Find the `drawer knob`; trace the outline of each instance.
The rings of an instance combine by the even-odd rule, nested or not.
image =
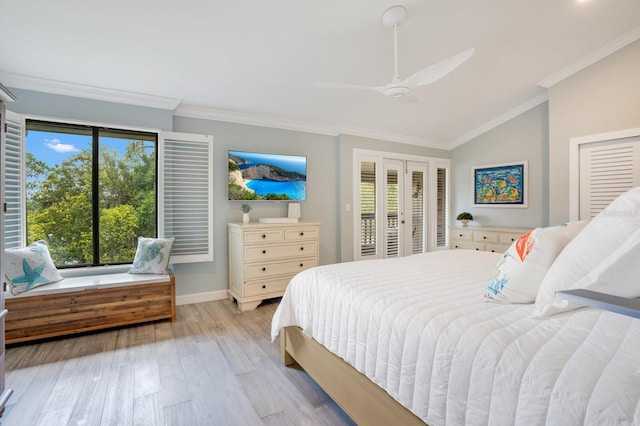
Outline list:
[[[304,249],[304,247],[300,247],[300,250],[303,251]]]
[[[266,271],[266,267],[264,267],[263,266],[262,271]]]
[[[458,248],[457,244],[456,246],[455,244],[455,248]]]
[[[266,238],[266,234],[263,234],[262,237],[263,239]]]
[[[266,285],[262,285],[262,288],[265,289],[266,289]]]
[[[483,236],[483,239],[486,239],[486,236]]]
[[[299,236],[300,234],[300,236],[304,236],[304,232],[300,232]]]
[[[459,237],[462,237],[463,235],[464,234],[459,234]]]
[[[476,251],[479,251],[479,248],[475,248]]]
[[[495,252],[494,248],[493,250],[492,248],[491,252]]]
[[[511,238],[512,243],[514,241],[516,240],[513,238]]]
[[[262,253],[265,254],[266,254],[266,250],[262,250]]]
[[[304,266],[303,263],[300,263],[300,267],[303,267]]]

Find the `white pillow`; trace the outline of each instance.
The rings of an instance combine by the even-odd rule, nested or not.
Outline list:
[[[5,250],[6,265],[5,266],[5,274],[11,286],[11,293],[16,295],[40,286],[62,280],[63,278],[58,272],[49,253],[48,248],[45,241],[37,241],[25,248]]]
[[[167,267],[169,262],[170,254],[174,240],[174,238],[161,239],[140,237],[139,236],[137,249],[132,266],[128,272],[132,274],[167,274]]]
[[[640,228],[621,246],[612,253],[601,263],[578,282],[571,285],[566,289],[584,289],[621,297],[632,298],[640,297],[640,262]],[[572,310],[584,306],[564,300],[556,299],[552,305],[545,311],[546,315]]]
[[[578,306],[567,309],[565,302],[556,302],[555,291],[577,288],[580,281],[597,268],[605,260],[616,251],[618,256],[625,254],[618,251],[640,227],[640,187],[636,187],[624,193],[612,201],[610,205],[589,222],[585,227],[564,249],[550,268],[541,285],[536,300],[536,309],[534,315],[539,316],[552,315],[558,312],[573,309]],[[612,258],[610,262],[616,260]]]
[[[488,282],[484,301],[507,304],[516,303],[534,303],[541,283],[549,268],[563,248],[583,229],[588,221],[581,221],[543,228],[537,228],[519,237],[507,250],[494,269]]]

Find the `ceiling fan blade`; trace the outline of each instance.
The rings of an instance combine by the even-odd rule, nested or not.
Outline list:
[[[356,85],[336,83],[319,82],[315,82],[311,85],[318,87],[332,88],[343,89],[369,90],[380,92],[382,92],[383,87],[369,86]]]
[[[413,88],[429,84],[445,76],[466,61],[474,54],[475,50],[474,48],[469,48],[452,56],[428,67],[405,79],[403,83],[408,87]]]

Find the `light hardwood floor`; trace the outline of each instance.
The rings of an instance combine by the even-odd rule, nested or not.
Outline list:
[[[177,306],[177,322],[164,321],[36,343],[8,347],[6,353],[6,384],[15,391],[0,421],[3,426],[24,425],[248,425],[349,425],[353,423],[331,399],[299,368],[284,367],[279,361],[279,342],[270,343],[270,321],[278,303],[265,303],[254,311],[240,313],[234,303],[224,300],[189,305]]]

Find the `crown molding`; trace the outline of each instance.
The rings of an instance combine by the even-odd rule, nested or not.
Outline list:
[[[0,71],[0,79],[8,86],[21,89],[94,100],[118,103],[166,110],[174,111],[180,104],[181,100],[172,98],[156,96],[117,90],[94,87],[54,80],[45,79],[22,75],[9,73]]]
[[[288,130],[336,136],[335,128],[329,126],[313,123],[272,117],[246,113],[229,111],[200,106],[188,105],[180,105],[174,112],[174,116],[178,116],[241,124],[258,126]]]
[[[0,101],[5,102],[3,103],[12,102],[16,100],[16,99],[14,95],[3,85],[0,82]]]
[[[307,122],[272,117],[253,114],[216,109],[202,106],[186,105],[180,105],[174,112],[174,116],[179,116],[193,118],[248,125],[296,131],[333,136],[345,134],[401,143],[441,149],[445,149],[447,144],[409,136],[392,133],[387,133],[347,126],[333,126]]]
[[[447,149],[452,149],[463,144],[480,135],[510,120],[527,111],[548,100],[548,92],[545,92],[504,113],[480,126],[470,131],[455,139],[448,145]]]
[[[438,149],[447,150],[448,146],[446,142],[435,141],[433,140],[405,135],[394,133],[383,132],[360,128],[349,126],[340,126],[338,129],[338,134],[343,134],[381,140],[386,141]]]
[[[615,52],[640,39],[640,27],[638,27],[621,37],[582,58],[566,67],[551,75],[537,83],[537,85],[545,88],[549,88],[576,73],[590,66]]]

